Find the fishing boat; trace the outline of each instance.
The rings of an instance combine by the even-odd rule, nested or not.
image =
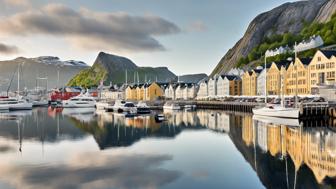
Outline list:
[[[181,107],[177,104],[170,102],[166,102],[163,107],[164,110],[181,110]]]
[[[73,97],[68,100],[63,101],[62,103],[62,107],[65,108],[95,108],[96,104],[94,97],[84,94],[83,96],[81,93],[81,95],[74,97]]]
[[[148,105],[144,102],[141,101],[136,105],[137,109],[137,113],[140,114],[147,114],[151,113],[151,111]]]

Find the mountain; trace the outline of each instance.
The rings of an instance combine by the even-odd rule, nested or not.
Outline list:
[[[87,68],[89,66],[83,62],[74,60],[64,61],[60,60],[58,57],[46,56],[42,56],[44,57],[30,58],[20,57],[13,60],[0,61],[0,91],[6,91],[9,86],[9,84],[12,77],[13,79],[10,89],[12,91],[17,90],[17,71],[19,64],[23,64],[21,68],[20,75],[20,82],[21,90],[25,87],[28,89],[33,89],[36,85],[36,77],[48,77],[48,87],[49,89],[53,88],[57,86],[57,70],[59,66],[60,71],[60,75],[59,86],[64,86],[71,78],[82,70]],[[39,85],[44,87],[47,86],[47,81],[43,80],[39,81]]]
[[[203,73],[199,73],[201,74],[194,74],[182,75],[175,78],[174,81],[178,81],[179,80],[180,82],[191,83],[197,83],[203,79],[208,77],[207,74]]]
[[[115,84],[125,83],[126,79],[126,72],[127,74],[127,82],[129,83],[138,82],[142,83],[146,81],[157,81],[162,82],[169,81],[176,77],[167,67],[155,67],[157,68],[149,67],[139,67],[133,62],[129,59],[124,57],[114,55],[103,52],[100,52],[97,57],[92,67],[81,71],[81,72],[71,79],[71,81],[67,84],[70,86],[82,86],[87,87],[97,85],[103,80],[107,85],[111,82]]]
[[[258,15],[249,25],[244,35],[224,56],[220,61],[211,74],[211,76],[217,73],[221,73],[226,72],[237,65],[238,61],[242,58],[247,57],[250,52],[267,38],[277,34],[284,35],[282,34],[289,33],[295,35],[299,34],[306,24],[315,22],[320,23],[324,23],[330,20],[336,9],[336,0],[311,0],[307,1],[299,1],[291,3],[286,3],[267,12]]]

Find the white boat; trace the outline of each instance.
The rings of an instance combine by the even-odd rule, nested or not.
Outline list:
[[[140,103],[139,101],[136,107],[137,107],[137,113],[140,114],[149,114],[151,112],[149,106],[144,102],[140,101]]]
[[[164,110],[181,110],[181,107],[177,104],[169,102],[166,102],[163,107]]]
[[[49,104],[50,103],[46,100],[36,100],[32,102],[33,107],[35,107],[48,106]]]
[[[252,119],[263,123],[269,124],[280,125],[284,125],[294,127],[299,127],[301,126],[299,120],[300,119],[291,119],[275,117],[264,116],[254,115]]]
[[[0,101],[0,109],[7,109],[11,111],[16,110],[32,110],[33,104],[29,102],[27,101],[29,100],[24,99],[21,97],[16,97],[14,98],[11,97],[7,98],[1,98]]]
[[[123,113],[121,112],[133,113],[133,114],[137,113],[137,107],[133,104],[135,103],[130,102],[127,102],[122,100],[117,100],[112,108],[113,112]]]
[[[284,93],[283,89],[284,83],[284,77],[281,73],[280,77],[281,85],[280,84],[281,105],[268,105],[267,98],[267,78],[266,76],[264,81],[265,83],[265,102],[266,106],[261,108],[253,108],[252,111],[254,115],[265,116],[274,117],[285,118],[298,119],[300,115],[299,113],[299,109],[298,108],[291,108],[285,107],[284,103]],[[267,69],[266,63],[266,59],[267,57],[265,53],[265,65],[264,69]],[[296,51],[295,53],[295,57],[294,61],[296,58]],[[296,107],[297,102],[295,102],[295,107]],[[297,92],[297,87],[296,89],[296,94]]]
[[[252,109],[254,115],[265,116],[275,117],[286,118],[290,118],[295,119],[299,118],[299,109],[297,108],[288,108],[281,106],[278,105],[274,106],[269,106],[260,108],[256,108]]]
[[[99,110],[105,110],[109,107],[109,103],[101,101],[97,102],[96,103],[96,109]]]
[[[69,100],[66,100],[62,101],[62,107],[65,108],[95,108],[96,104],[94,97],[87,95],[81,95],[83,94],[70,98]]]

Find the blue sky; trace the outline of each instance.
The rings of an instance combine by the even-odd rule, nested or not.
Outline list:
[[[84,0],[61,1],[23,0],[0,0],[0,17],[0,43],[8,47],[2,54],[0,45],[0,60],[9,59],[19,56],[32,57],[48,55],[57,56],[65,60],[69,59],[82,60],[89,64],[93,63],[97,55],[101,51],[128,57],[140,66],[166,66],[172,71],[177,74],[204,73],[209,74],[223,56],[243,35],[250,21],[260,13],[271,9],[286,2],[282,0],[178,0],[102,0],[98,1]],[[76,21],[68,21],[76,15]],[[49,20],[44,18],[49,18],[49,14],[53,14]],[[81,24],[76,24],[79,19]]]

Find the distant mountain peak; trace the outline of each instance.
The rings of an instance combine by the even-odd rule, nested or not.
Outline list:
[[[36,62],[50,65],[54,65],[71,66],[82,66],[86,67],[89,66],[85,63],[81,61],[72,60],[64,61],[60,60],[60,58],[59,57],[51,56],[39,56],[41,57],[32,58],[30,59]]]

